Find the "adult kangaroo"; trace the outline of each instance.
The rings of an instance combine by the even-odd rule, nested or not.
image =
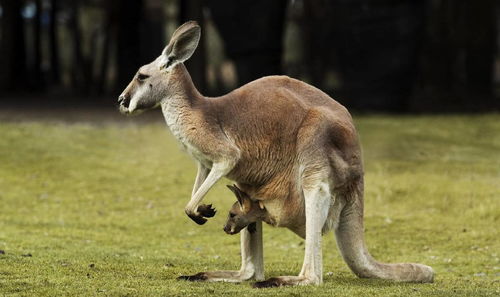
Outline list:
[[[338,247],[349,268],[359,277],[388,279],[398,281],[429,282],[433,280],[433,268],[420,264],[384,264],[373,259],[365,246],[363,234],[363,167],[360,145],[350,114],[343,106],[318,89],[303,82],[284,76],[271,76],[258,79],[221,97],[209,98],[202,96],[195,87],[183,63],[193,54],[199,42],[201,31],[196,22],[187,22],[179,27],[160,56],[149,64],[142,66],[118,99],[120,111],[126,115],[161,106],[167,125],[175,137],[196,161],[198,169],[190,201],[185,208],[186,214],[200,226],[216,213],[210,206],[201,204],[203,197],[218,180],[225,176],[234,181],[241,190],[265,208],[274,225],[288,228],[305,239],[305,255],[302,269],[298,276],[281,276],[264,281],[262,241],[262,222],[257,222],[254,233],[245,228],[241,232],[241,247],[242,265],[240,271],[210,271],[180,278],[190,280],[223,281],[238,282],[255,278],[257,287],[315,284],[322,284],[322,264],[321,235],[328,230],[334,228]]]

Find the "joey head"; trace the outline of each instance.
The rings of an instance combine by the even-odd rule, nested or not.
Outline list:
[[[250,232],[255,232],[255,223],[260,220],[260,221],[265,220],[267,216],[267,212],[258,201],[252,201],[249,196],[235,185],[228,185],[227,187],[234,193],[238,201],[234,203],[230,210],[228,215],[227,220],[224,226],[224,231],[228,234],[234,235],[240,232],[243,228],[247,227]]]

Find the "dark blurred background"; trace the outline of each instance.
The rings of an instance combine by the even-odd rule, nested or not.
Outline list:
[[[195,55],[186,63],[198,89],[205,95],[217,96],[264,75],[285,74],[315,85],[349,108],[360,112],[479,112],[500,110],[500,80],[499,29],[500,1],[486,0],[291,0],[185,0],[0,0],[0,104],[4,106],[85,106],[114,105],[118,95],[132,78],[138,67],[151,61],[160,54],[170,35],[181,22],[196,19],[202,27],[202,39]]]

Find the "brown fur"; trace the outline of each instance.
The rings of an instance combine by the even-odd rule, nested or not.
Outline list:
[[[431,267],[419,264],[384,264],[373,260],[365,246],[363,236],[363,169],[360,145],[351,116],[345,108],[320,90],[301,81],[284,76],[270,76],[259,79],[216,99],[204,97],[196,89],[183,63],[191,56],[198,43],[201,29],[195,22],[188,22],[177,30],[161,56],[151,63],[140,68],[138,74],[119,97],[120,110],[127,114],[161,106],[166,122],[173,134],[197,162],[198,171],[191,199],[185,209],[186,214],[198,224],[204,224],[216,211],[200,202],[215,183],[224,176],[236,182],[238,189],[253,199],[250,210],[257,204],[265,206],[265,216],[260,212],[254,234],[242,229],[242,268],[238,271],[220,271],[206,272],[185,279],[216,281],[242,281],[253,277],[260,281],[263,277],[261,220],[282,227],[286,227],[306,239],[304,264],[300,276],[283,276],[257,286],[311,284],[320,284],[322,280],[321,243],[320,233],[334,228],[340,250],[349,267],[360,277],[373,277],[403,281],[429,282],[434,278]]]

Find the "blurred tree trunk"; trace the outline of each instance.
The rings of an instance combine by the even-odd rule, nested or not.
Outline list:
[[[51,0],[50,4],[51,2],[49,17],[49,39],[50,59],[50,63],[51,75],[52,83],[56,84],[60,83],[61,78],[60,75],[59,57],[58,40],[57,20],[58,12],[58,0]]]
[[[205,45],[203,33],[197,49],[191,58],[186,62],[186,66],[188,69],[194,83],[198,90],[202,93],[206,93],[206,72]],[[185,0],[179,2],[180,8],[179,6],[180,11],[179,15],[181,24],[187,21],[192,20],[196,21],[203,27],[204,20],[203,13],[203,9],[202,0]]]
[[[109,64],[110,43],[112,32],[113,32],[114,16],[113,6],[114,2],[112,1],[105,1],[103,9],[105,10],[105,18],[102,30],[103,37],[101,53],[101,65],[100,63],[96,79],[96,91],[99,95],[105,93],[106,89],[106,85],[110,63]]]
[[[141,57],[144,62],[150,62],[159,56],[165,46],[165,20],[163,6],[165,5],[164,0],[149,0],[145,2],[143,13],[143,25],[141,28],[142,32],[141,37]]]
[[[417,75],[418,55],[421,45],[424,20],[425,4],[421,1],[405,0],[395,1],[373,0],[334,0],[333,12],[330,17],[334,19],[336,47],[339,70],[342,80],[342,102],[351,108],[367,111],[382,111],[401,112],[407,110]]]
[[[332,65],[333,53],[337,45],[337,40],[332,38],[333,34],[332,29],[335,29],[335,19],[330,16],[335,10],[334,2],[327,0],[308,0],[303,2],[303,17],[301,23],[304,53],[302,61],[305,67],[306,77],[310,78],[312,84],[325,90],[324,81],[326,74],[327,68]]]
[[[468,90],[486,96],[491,96],[493,88],[493,74],[497,35],[496,29],[495,8],[495,1],[491,0],[477,1],[468,0],[466,4],[466,13],[467,17],[466,30],[465,34],[467,39],[466,46],[466,58],[465,65],[467,80]]]
[[[102,46],[101,61],[102,59],[101,64],[99,68],[96,85],[96,90],[98,94],[102,94],[106,92],[106,84],[108,76],[109,62],[110,40],[110,33],[109,29],[106,29]]]
[[[0,50],[0,89],[7,90],[21,90],[26,88],[26,82],[25,78],[26,72],[26,59],[24,35],[24,23],[21,15],[22,1],[16,0],[0,0],[0,4],[3,10],[3,15],[1,19],[1,30],[2,42]]]
[[[143,0],[136,0],[124,1],[116,0],[114,1],[115,10],[117,47],[116,45],[117,55],[117,79],[114,87],[115,91],[120,92],[126,87],[139,68],[142,64],[141,57],[141,25],[143,4]]]
[[[433,111],[463,111],[486,110],[500,106],[493,98],[493,80],[494,58],[496,47],[496,28],[495,1],[489,0],[476,2],[472,0],[430,0],[428,10],[426,40],[424,50],[422,54],[422,74],[419,82],[420,86],[414,103],[416,110]]]
[[[34,21],[34,33],[33,31],[34,37],[34,67],[33,69],[34,73],[35,89],[42,89],[44,86],[44,84],[41,67],[42,60],[41,57],[41,15],[42,5],[41,0],[35,0],[36,9]]]
[[[68,23],[72,38],[72,53],[71,78],[73,87],[79,92],[87,96],[90,93],[89,86],[91,79],[91,67],[89,61],[85,57],[82,48],[82,36],[79,21],[79,11],[80,1],[76,0],[71,2],[70,7],[71,16]]]
[[[253,80],[267,75],[282,74],[283,37],[285,16],[287,1],[283,0],[268,1],[264,0],[242,0],[238,1],[228,0],[211,0],[206,2],[210,9],[213,20],[224,42],[225,53],[235,62],[238,78],[238,84],[242,85]]]
[[[427,37],[424,56],[424,75],[423,73],[424,84],[430,92],[439,93],[446,93],[450,91],[454,82],[453,62],[457,54],[456,51],[459,43],[455,32],[458,32],[457,17],[458,13],[456,4],[454,4],[454,0],[448,0],[442,1],[430,0],[431,4],[427,13]]]

